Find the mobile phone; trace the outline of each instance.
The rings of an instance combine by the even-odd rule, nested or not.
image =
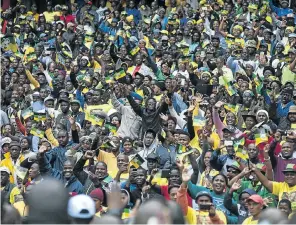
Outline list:
[[[200,204],[199,207],[200,210],[210,210],[211,205],[207,204]]]
[[[93,156],[93,152],[89,151],[88,150],[87,155],[92,156]]]
[[[247,161],[248,168],[250,171],[250,162],[248,158]]]
[[[170,174],[170,170],[168,169],[163,169],[161,172],[161,178],[169,178]]]

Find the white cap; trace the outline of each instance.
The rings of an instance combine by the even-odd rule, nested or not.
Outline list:
[[[68,215],[74,218],[78,218],[83,219],[92,218],[95,214],[96,210],[95,209],[95,203],[92,198],[86,195],[82,194],[81,195],[77,195],[71,198],[70,199],[68,203],[68,210],[67,208]]]
[[[5,144],[10,144],[12,140],[10,139],[12,138],[6,137],[4,138],[2,138],[1,143],[1,147]]]
[[[0,167],[0,172],[8,172],[6,173],[10,174],[10,172],[8,168],[6,167]]]
[[[84,56],[80,59],[84,59],[88,61],[89,63],[89,58],[86,56]]]
[[[233,141],[224,141],[224,145],[227,147],[228,146],[233,146]]]
[[[54,100],[52,101],[56,100],[51,96],[49,96],[45,98],[44,101],[45,102],[49,100]]]

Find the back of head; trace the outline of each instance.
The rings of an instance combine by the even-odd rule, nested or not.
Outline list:
[[[68,203],[69,195],[67,191],[62,183],[56,180],[48,178],[48,179],[41,182],[33,187],[32,191],[29,193],[28,198],[29,213],[28,216],[28,223],[38,223],[40,224],[57,223],[61,224],[70,222],[67,213],[67,207]]]
[[[9,204],[4,201],[2,202],[1,200],[1,224],[20,224],[21,222],[21,217],[17,209],[13,207],[13,206]],[[1,197],[2,199],[2,194]]]
[[[92,222],[90,223],[93,224],[122,224],[122,220],[121,220],[117,217],[110,215],[105,215],[100,218],[96,217],[95,216]]]
[[[183,213],[181,207],[174,201],[168,201],[168,207],[170,211],[172,222],[172,224],[185,224],[185,221]]]
[[[166,204],[162,201],[158,199],[154,199],[148,201],[141,205],[136,216],[135,215],[134,224],[146,224],[153,218],[157,219],[158,224],[170,224],[171,222],[171,218],[170,211]]]
[[[258,224],[277,224],[282,223],[282,224],[286,222],[286,217],[283,212],[282,213],[279,209],[273,208],[269,208],[265,210],[260,214]]]

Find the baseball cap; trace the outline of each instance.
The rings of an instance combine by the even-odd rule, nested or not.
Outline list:
[[[154,160],[158,160],[159,158],[159,157],[156,153],[152,152],[153,153],[148,154],[146,158],[147,161],[149,159]]]
[[[64,102],[68,102],[69,104],[69,99],[67,98],[60,98],[59,103]]]
[[[213,199],[211,195],[206,191],[202,191],[200,192],[196,195],[195,201],[196,200],[197,201],[199,197],[206,196],[210,198],[211,202],[213,202]]]
[[[49,96],[45,98],[44,101],[45,102],[51,100],[55,101],[53,100],[56,100],[51,96]]]
[[[232,164],[228,165],[226,165],[227,170],[230,168],[237,169],[235,170],[241,171],[240,166],[238,163],[239,162],[234,161]]]
[[[168,36],[162,36],[161,40],[163,41],[167,41],[168,40]]]
[[[67,209],[68,215],[74,218],[78,218],[83,219],[92,218],[95,214],[95,203],[91,197],[83,194],[79,194],[81,195],[77,195],[71,198],[70,199],[68,203],[68,207]]]
[[[73,100],[71,100],[70,104],[79,104],[80,106],[80,101],[75,99]]]
[[[104,196],[103,191],[99,188],[97,188],[92,191],[91,192],[89,196],[93,199],[97,199],[101,201],[105,200],[104,199]]]
[[[0,172],[8,172],[6,173],[10,174],[10,172],[8,168],[6,167],[0,167]]]
[[[235,132],[235,128],[233,126],[229,125],[226,126],[226,127],[222,129],[223,133],[225,131],[229,131],[230,133],[234,133]]]
[[[296,164],[289,163],[291,164],[287,164],[285,169],[282,171],[283,173],[286,172],[296,172]]]
[[[252,201],[261,205],[264,205],[264,202],[262,197],[258,195],[251,195],[248,199],[247,201]]]

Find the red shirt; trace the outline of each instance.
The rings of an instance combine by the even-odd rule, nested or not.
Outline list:
[[[62,15],[61,17],[60,15],[60,20],[64,21],[65,25],[65,26],[70,22],[74,23],[75,25],[75,19],[73,15],[65,15],[67,16]]]
[[[161,194],[165,197],[166,200],[170,200],[170,198],[168,190],[169,186],[167,185],[163,185],[165,186],[160,186],[161,190]],[[187,191],[187,194],[188,204],[191,208],[192,206],[192,199],[188,193]]]

